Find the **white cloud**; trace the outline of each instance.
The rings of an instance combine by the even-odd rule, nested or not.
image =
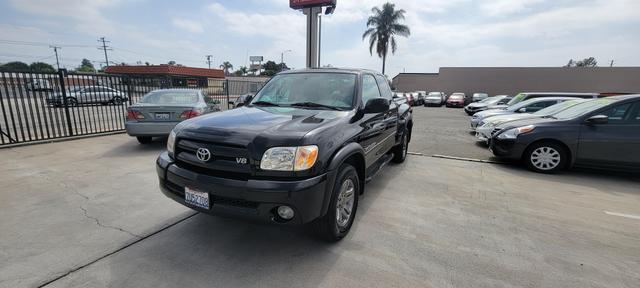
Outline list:
[[[200,23],[192,20],[180,18],[173,18],[172,20],[172,24],[177,27],[185,30],[192,33],[200,33],[204,32],[204,29]]]
[[[493,0],[491,1],[483,1],[480,6],[481,10],[485,15],[496,16],[503,16],[521,12],[525,11],[532,6],[546,1],[544,0]]]

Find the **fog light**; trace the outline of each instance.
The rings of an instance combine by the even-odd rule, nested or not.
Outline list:
[[[279,206],[277,209],[278,216],[283,219],[285,220],[289,220],[293,218],[294,216],[294,212],[292,208],[288,206]]]

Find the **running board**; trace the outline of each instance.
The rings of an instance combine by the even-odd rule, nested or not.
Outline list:
[[[371,181],[373,178],[375,176],[391,161],[393,157],[393,153],[388,153],[378,160],[378,164],[373,164],[378,166],[379,167],[375,168],[374,172],[370,173],[370,175],[366,177],[365,182],[365,183]]]

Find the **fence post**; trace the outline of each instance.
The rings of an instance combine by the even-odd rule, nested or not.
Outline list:
[[[58,70],[58,74],[60,85],[61,93],[62,95],[65,114],[69,136],[73,136],[73,132],[71,119],[69,111],[67,96],[67,92],[65,83],[66,69],[60,69]]]
[[[130,105],[134,104],[132,102],[133,95],[131,91],[132,91],[132,81],[131,76],[127,75],[128,76],[124,76],[127,82],[127,90],[129,105]]]
[[[230,108],[230,102],[229,83],[229,79],[225,79],[226,97],[227,106],[227,110],[231,109]]]

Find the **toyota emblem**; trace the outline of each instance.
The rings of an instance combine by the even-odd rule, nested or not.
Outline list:
[[[199,160],[203,162],[206,162],[210,160],[211,158],[211,153],[208,149],[204,148],[198,148],[196,155]]]

